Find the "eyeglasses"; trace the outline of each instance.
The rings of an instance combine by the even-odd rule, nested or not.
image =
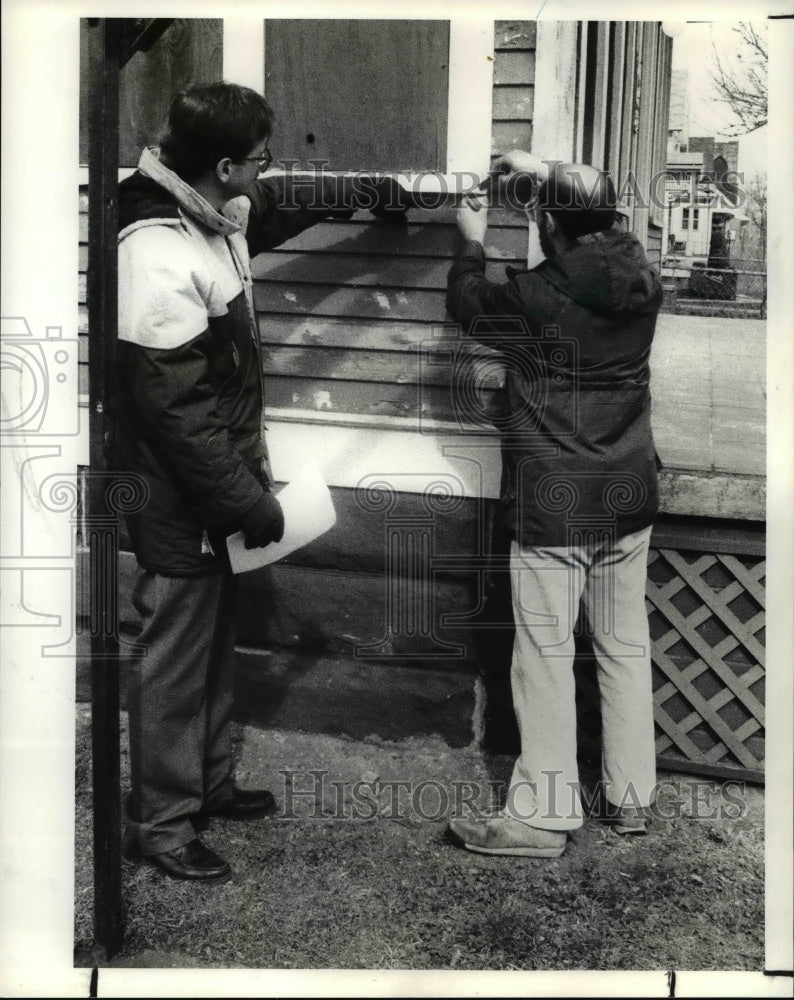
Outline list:
[[[261,155],[254,157],[243,157],[241,162],[257,162],[261,171],[267,170],[273,160],[273,156],[267,146]]]

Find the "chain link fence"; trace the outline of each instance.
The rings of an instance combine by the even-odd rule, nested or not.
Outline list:
[[[662,257],[660,269],[664,295],[662,311],[669,313],[732,317],[766,318],[767,288],[767,269],[765,260],[758,258],[731,258],[728,262],[716,261],[710,267],[708,263],[676,258],[673,254]]]

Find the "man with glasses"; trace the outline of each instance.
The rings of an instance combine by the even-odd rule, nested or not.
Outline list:
[[[500,424],[504,470],[499,516],[511,544],[509,564],[516,631],[510,675],[521,744],[504,807],[495,816],[452,819],[451,833],[465,848],[480,853],[550,858],[564,853],[567,834],[583,824],[577,767],[573,630],[580,612],[595,653],[603,723],[602,750],[604,810],[617,833],[643,834],[656,783],[649,631],[644,599],[650,529],[658,508],[656,458],[650,423],[649,356],[661,299],[660,281],[635,237],[616,228],[616,194],[608,175],[584,164],[549,164],[516,150],[495,165],[508,174],[506,195],[523,202],[534,191],[531,212],[546,259],[530,270],[508,269],[508,281],[494,284],[485,277],[486,207],[461,206],[457,223],[465,240],[448,277],[448,309],[466,332],[502,352],[505,359],[507,412]]]
[[[172,877],[200,881],[229,879],[229,865],[196,836],[214,816],[243,820],[265,816],[276,809],[271,792],[238,789],[233,785],[230,728],[233,694],[235,591],[224,542],[227,535],[242,529],[248,547],[262,547],[281,539],[285,520],[273,487],[264,438],[262,362],[249,259],[334,214],[349,216],[358,207],[401,212],[406,206],[390,181],[326,175],[257,177],[270,165],[271,110],[263,97],[245,86],[218,83],[189,89],[173,98],[160,150],[144,150],[136,173],[121,183],[119,194],[119,468],[142,478],[149,496],[142,509],[128,517],[129,535],[140,568],[132,600],[144,623],[140,639],[146,650],[131,670],[128,699],[132,790],[126,804],[125,851],[130,858],[145,858]]]

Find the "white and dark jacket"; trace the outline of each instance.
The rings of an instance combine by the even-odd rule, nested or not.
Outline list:
[[[144,507],[127,518],[133,549],[142,568],[175,577],[221,570],[226,560],[223,536],[240,529],[255,535],[266,526],[272,510],[264,495],[272,486],[262,424],[264,404],[261,352],[250,275],[250,256],[279,244],[331,214],[345,214],[362,204],[346,179],[325,174],[312,179],[284,176],[259,180],[246,194],[226,204],[222,215],[160,161],[154,151],[145,150],[136,173],[121,183],[119,191],[119,343],[120,397],[117,405],[119,470],[140,475],[149,489]],[[363,207],[377,207],[378,193],[371,187]],[[378,194],[388,196],[389,185]]]

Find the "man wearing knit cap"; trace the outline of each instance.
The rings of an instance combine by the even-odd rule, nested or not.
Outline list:
[[[602,792],[608,818],[617,833],[644,833],[656,782],[649,632],[644,597],[651,526],[658,509],[656,455],[650,426],[649,356],[662,294],[659,280],[636,237],[617,228],[615,191],[607,174],[582,164],[547,164],[526,152],[514,151],[495,165],[506,177],[507,196],[526,201],[545,259],[529,271],[508,269],[508,281],[496,284],[485,278],[486,205],[462,204],[457,220],[464,242],[448,277],[448,310],[466,334],[500,351],[505,359],[507,414],[502,423],[503,485],[498,514],[510,540],[510,574],[516,634],[510,675],[521,744],[505,804],[496,815],[452,819],[450,833],[467,849],[482,853],[552,858],[564,853],[569,833],[584,823],[577,765],[573,630],[580,615],[595,652],[603,721]]]

